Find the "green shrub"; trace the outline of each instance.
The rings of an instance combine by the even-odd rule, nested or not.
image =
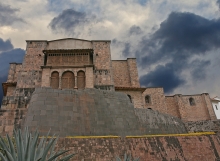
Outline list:
[[[54,148],[58,138],[54,136],[52,138],[48,138],[49,132],[46,138],[45,137],[39,138],[39,134],[37,130],[32,137],[32,133],[29,133],[27,128],[26,127],[24,134],[21,133],[21,130],[16,131],[15,130],[13,134],[14,136],[14,145],[12,140],[7,134],[6,139],[0,136],[0,145],[1,149],[0,154],[0,158],[4,161],[56,161],[58,157],[59,157],[65,153],[66,153],[70,150],[63,150],[56,152],[55,153]],[[60,159],[59,161],[67,161],[75,155],[76,154],[69,154]]]

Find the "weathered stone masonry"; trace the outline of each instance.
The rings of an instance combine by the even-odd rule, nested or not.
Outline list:
[[[127,139],[119,138],[96,138],[80,139],[64,138],[60,138],[58,142],[59,147],[65,147],[73,152],[78,153],[70,160],[75,161],[82,161],[80,160],[89,161],[104,161],[115,160],[115,156],[120,156],[118,157],[123,158],[125,153],[131,154],[132,158],[140,157],[140,161],[219,161],[220,157],[220,147],[219,138],[215,135],[209,135],[207,136],[194,136],[176,137],[172,136],[162,137],[140,138],[125,138]]]
[[[159,87],[150,88],[148,87],[140,87],[136,61],[135,57],[124,60],[111,60],[110,40],[85,40],[70,38],[49,41],[45,40],[27,40],[26,53],[22,64],[12,63],[11,62],[7,81],[2,83],[4,95],[0,111],[0,132],[2,136],[8,133],[11,135],[14,129],[29,126],[30,130],[35,130],[37,127],[42,135],[48,132],[49,128],[54,133],[58,134],[63,137],[59,139],[57,148],[64,147],[72,150],[78,153],[72,160],[103,161],[113,159],[117,154],[122,158],[125,152],[131,153],[133,157],[139,156],[141,161],[174,160],[205,161],[218,160],[220,148],[219,139],[217,135],[186,137],[166,137],[138,138],[129,139],[124,137],[128,135],[161,134],[181,133],[207,131],[219,131],[220,123],[216,119],[210,99],[209,94],[185,95],[177,94],[173,96],[165,96],[163,88]],[[116,139],[77,139],[65,138],[65,136],[74,136],[76,135],[118,135],[123,137]]]
[[[45,40],[26,40],[27,44],[26,53],[22,64],[12,63],[11,62],[7,82],[2,83],[4,92],[4,97],[2,103],[1,109],[8,110],[24,108],[29,107],[32,94],[36,88],[43,87],[48,87],[59,90],[72,89],[70,90],[87,89],[95,88],[101,90],[117,91],[126,94],[135,108],[151,109],[180,118],[183,122],[194,121],[216,120],[212,105],[208,94],[188,95],[183,95],[165,96],[162,87],[148,88],[140,87],[136,61],[136,58],[129,58],[126,60],[111,60],[110,40],[85,40],[69,38],[66,39],[62,39],[49,41]]]

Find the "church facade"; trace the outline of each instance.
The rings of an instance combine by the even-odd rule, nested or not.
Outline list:
[[[62,39],[49,41],[45,40],[27,40],[26,53],[22,64],[14,63],[10,63],[10,67],[7,82],[2,83],[4,95],[2,103],[1,109],[5,109],[28,108],[28,103],[35,88],[44,87],[55,89],[61,89],[82,90],[88,88],[95,88],[101,90],[107,90],[125,93],[129,98],[130,102],[134,104],[134,108],[146,108],[151,109],[177,117],[185,121],[216,120],[216,118],[209,95],[206,93],[194,95],[183,95],[179,94],[172,96],[165,96],[162,87],[146,88],[141,87],[139,81],[137,66],[135,58],[127,58],[127,60],[112,60],[110,47],[111,41],[107,40],[86,40],[70,38]]]

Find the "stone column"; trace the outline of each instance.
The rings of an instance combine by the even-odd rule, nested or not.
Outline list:
[[[77,84],[77,76],[75,76],[75,84],[74,89],[78,89]]]
[[[62,78],[63,77],[59,76],[59,89],[61,89]]]

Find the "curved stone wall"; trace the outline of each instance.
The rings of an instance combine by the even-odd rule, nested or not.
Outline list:
[[[36,88],[31,99],[26,117],[23,123],[23,127],[28,126],[32,130],[38,129],[42,134],[46,134],[51,128],[51,134],[55,133],[60,136],[98,135],[118,135],[122,136],[151,134],[174,133],[187,133],[184,126],[180,119],[159,113],[159,112],[148,109],[134,109],[133,105],[125,94],[119,92],[109,91],[104,91],[95,89],[73,90],[62,90],[47,88]]]

